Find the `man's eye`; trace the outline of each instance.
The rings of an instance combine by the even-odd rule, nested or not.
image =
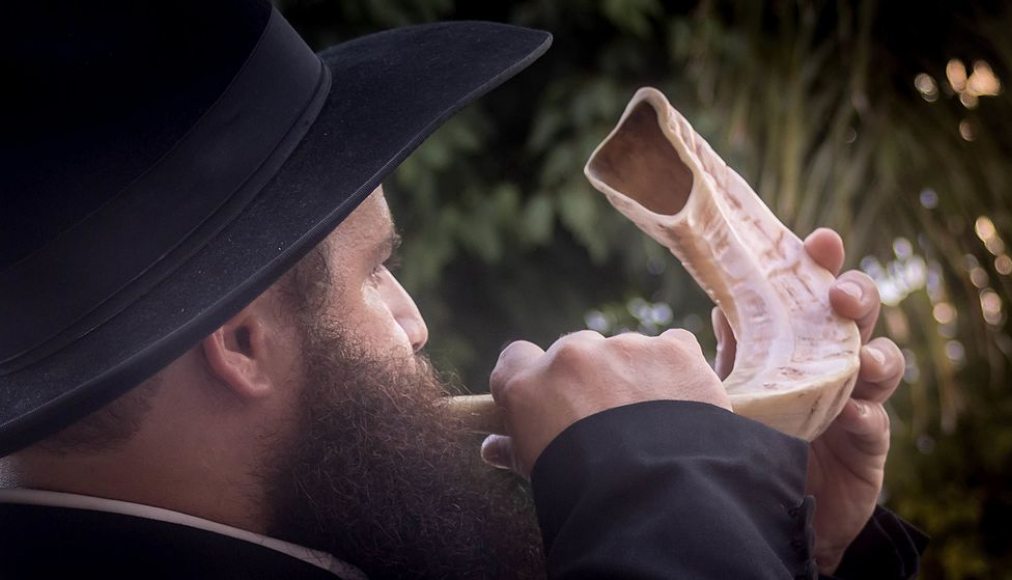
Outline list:
[[[401,265],[401,260],[399,254],[392,254],[381,266],[392,273],[396,273],[399,269]]]
[[[371,274],[373,278],[378,279],[383,273],[387,272],[394,273],[400,265],[400,259],[396,256],[392,256],[384,262],[376,266]]]

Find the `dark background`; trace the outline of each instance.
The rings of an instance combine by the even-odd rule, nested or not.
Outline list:
[[[774,211],[801,236],[822,225],[838,229],[847,243],[849,268],[862,268],[879,282],[885,305],[879,330],[904,348],[908,364],[904,383],[891,405],[894,439],[884,502],[934,536],[926,561],[925,578],[1012,578],[1012,408],[1008,372],[1012,347],[1007,328],[1012,262],[1006,244],[1012,242],[1012,105],[1006,83],[1012,82],[1012,11],[1002,2],[663,2],[656,0],[578,0],[501,3],[446,0],[282,1],[277,5],[316,49],[384,28],[435,20],[484,19],[542,28],[555,34],[554,48],[532,68],[457,116],[411,157],[387,183],[388,197],[406,240],[400,277],[417,300],[430,326],[432,357],[465,384],[480,392],[502,345],[520,337],[546,346],[562,333],[588,327],[610,334],[629,328],[653,334],[673,325],[693,330],[712,351],[708,301],[672,257],[623,220],[585,181],[581,170],[590,152],[612,127],[637,87],[658,86],[728,162],[760,192]]]

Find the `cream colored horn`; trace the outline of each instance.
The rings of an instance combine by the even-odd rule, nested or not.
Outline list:
[[[833,314],[827,298],[834,276],[810,260],[800,239],[785,227],[738,174],[728,167],[656,89],[646,88],[637,91],[616,128],[592,155],[584,171],[593,185],[606,195],[611,204],[655,240],[670,249],[725,314],[738,342],[734,369],[724,382],[735,412],[794,436],[811,440],[823,432],[842,409],[853,388],[859,366],[860,337],[856,325]],[[476,430],[502,432],[502,423],[490,398],[472,399],[468,400],[468,424]]]

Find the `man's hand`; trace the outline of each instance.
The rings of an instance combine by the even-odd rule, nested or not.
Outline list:
[[[709,403],[730,410],[730,402],[717,376],[709,366],[694,335],[684,330],[668,330],[656,338],[628,332],[608,339],[593,331],[581,331],[562,337],[546,351],[529,342],[521,341],[512,343],[502,352],[490,378],[490,390],[496,402],[503,410],[511,437],[489,436],[482,447],[482,457],[490,463],[510,468],[526,477],[541,453],[556,436],[578,420],[605,410],[630,404],[654,400],[683,400]]]
[[[857,322],[862,340],[859,376],[851,399],[825,433],[811,443],[806,492],[816,497],[815,530],[816,539],[815,556],[821,573],[830,574],[837,568],[845,550],[871,517],[883,483],[884,469],[890,442],[889,419],[883,405],[899,384],[905,366],[902,353],[891,340],[880,337],[869,341],[880,311],[880,300],[877,288],[869,276],[857,271],[848,271],[839,277],[830,292],[830,302],[836,313]],[[838,273],[844,261],[844,244],[837,233],[828,229],[818,229],[805,240],[805,248],[814,261],[834,274]],[[726,377],[734,366],[735,342],[728,323],[719,310],[714,309],[714,324],[718,342],[716,371],[721,378]]]

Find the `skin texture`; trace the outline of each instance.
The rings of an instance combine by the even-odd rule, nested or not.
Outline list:
[[[277,513],[326,502],[338,523],[345,504],[324,495],[328,487],[368,481],[370,476],[336,478],[323,475],[312,483],[320,488],[303,497],[284,492],[292,484],[277,473],[301,470],[306,463],[285,464],[278,458],[341,425],[347,437],[367,436],[378,412],[354,415],[350,422],[340,420],[340,404],[353,405],[345,411],[382,399],[384,412],[408,412],[419,400],[434,400],[441,394],[425,376],[424,360],[415,355],[426,345],[427,329],[414,303],[384,264],[396,243],[387,203],[378,189],[320,247],[331,263],[322,310],[313,314],[324,334],[338,342],[306,341],[306,330],[285,307],[286,293],[276,284],[205,340],[164,369],[137,434],[123,444],[99,451],[58,453],[36,446],[0,460],[4,483],[115,498],[171,509],[260,533],[270,533],[352,557],[361,547],[319,529],[295,529]],[[482,449],[482,457],[494,464],[507,464],[524,476],[550,440],[575,421],[605,409],[645,400],[686,399],[728,407],[717,372],[709,368],[693,336],[674,329],[658,337],[627,335],[607,339],[587,332],[568,335],[544,351],[528,342],[506,348],[491,379],[494,394],[505,409],[512,438],[489,438]],[[827,433],[813,444],[808,490],[819,499],[816,520],[820,565],[829,571],[870,514],[879,491],[888,442],[888,420],[881,405],[893,392],[903,365],[899,350],[886,339],[875,339],[862,350],[862,372],[854,398]],[[870,279],[849,271],[831,292],[833,307],[842,315],[857,320],[866,340],[878,315],[879,300]],[[357,380],[346,366],[328,374],[311,370],[325,365],[327,349],[338,351],[341,329],[356,329],[344,356],[389,365],[390,384]],[[395,463],[401,453],[440,469],[423,448],[438,448],[436,455],[458,461],[442,435],[388,430],[387,451]],[[805,243],[810,255],[835,273],[842,262],[842,244],[832,232],[817,232]],[[308,402],[333,404],[338,418],[321,430],[304,430]],[[418,480],[387,478],[410,487],[422,482],[439,482],[438,476],[419,467]],[[537,542],[522,525],[512,546]],[[846,281],[855,282],[864,292],[855,299],[842,290]],[[311,393],[306,389],[321,384],[333,392]],[[726,336],[720,345],[723,353],[734,352]],[[495,548],[486,547],[493,560],[502,560]],[[313,523],[321,527],[341,525],[329,520]],[[398,397],[398,391],[419,391],[411,397]],[[874,356],[873,347],[883,352],[882,362]],[[508,502],[511,490],[503,490],[502,502]],[[310,463],[320,460],[312,455],[300,458]],[[437,417],[431,408],[420,417]],[[379,376],[378,366],[365,376]],[[354,462],[337,463],[350,470]],[[382,553],[371,556],[382,565]],[[411,422],[407,430],[424,428]]]
[[[502,352],[490,378],[490,389],[496,403],[505,410],[508,430],[513,433],[510,466],[524,476],[529,476],[535,462],[547,445],[566,428],[580,419],[611,408],[645,401],[671,399],[705,402],[730,410],[731,405],[718,377],[708,365],[694,336],[686,330],[667,330],[656,338],[630,333],[607,338],[594,331],[575,332],[558,340],[545,351],[532,343],[524,341],[513,342]],[[487,455],[491,443],[485,443],[484,448]],[[502,443],[508,439],[491,439]]]

